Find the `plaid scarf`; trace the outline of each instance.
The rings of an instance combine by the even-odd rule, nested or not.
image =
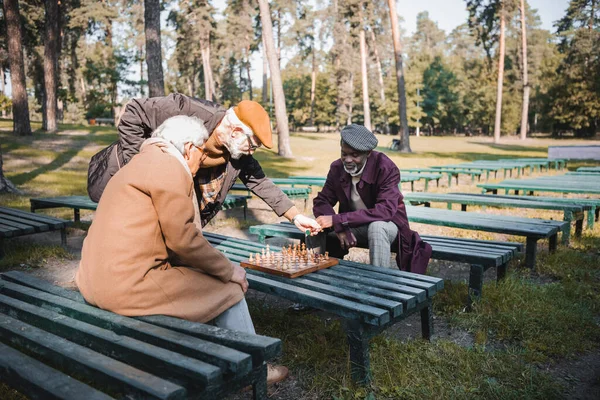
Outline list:
[[[227,163],[210,168],[202,168],[198,170],[195,179],[198,185],[198,189],[202,196],[199,205],[201,211],[205,209],[210,204],[214,203],[224,183],[227,173]]]

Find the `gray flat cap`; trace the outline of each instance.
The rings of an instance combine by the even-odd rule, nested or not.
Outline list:
[[[343,128],[341,132],[341,137],[343,141],[349,146],[358,151],[370,151],[374,149],[378,144],[378,140],[372,132],[364,126],[355,124],[351,124]]]

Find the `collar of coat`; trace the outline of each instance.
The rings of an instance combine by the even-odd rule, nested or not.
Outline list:
[[[377,152],[373,150],[367,159],[367,161],[360,179],[368,184],[372,184],[375,183],[376,177],[376,164],[375,160]],[[352,180],[352,176],[345,171],[341,179],[347,183],[350,183]],[[343,165],[341,169],[343,170]]]

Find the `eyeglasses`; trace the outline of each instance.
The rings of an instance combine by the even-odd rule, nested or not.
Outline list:
[[[255,145],[251,138],[253,136],[249,134],[246,134],[248,142],[249,148],[251,150],[255,150],[261,146],[261,143],[259,142],[257,143],[259,144]]]

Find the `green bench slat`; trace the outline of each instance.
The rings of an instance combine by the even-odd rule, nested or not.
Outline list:
[[[162,399],[183,398],[187,390],[178,385],[152,375],[77,344],[33,326],[29,325],[18,319],[0,313],[0,339],[6,343],[10,343],[14,346],[26,349],[28,353],[32,353],[41,358],[50,362],[64,370],[71,375],[84,377],[88,380],[109,388],[109,390],[119,392],[136,397]]]
[[[37,222],[43,222],[48,224],[57,228],[67,226],[69,221],[67,221],[57,218],[36,214],[26,211],[17,210],[4,207],[0,207],[0,219],[3,215],[7,215],[16,217],[20,217],[26,220]]]
[[[134,338],[181,354],[185,354],[202,361],[219,366],[226,372],[238,375],[246,375],[252,368],[250,356],[232,349],[216,344],[195,339],[183,334],[140,321],[122,316],[70,300],[5,281],[0,281],[0,293],[8,294],[13,298],[51,310],[74,319],[94,325],[104,329],[109,329],[117,334]]]
[[[20,229],[26,229],[29,227],[33,228],[35,232],[44,232],[49,230],[51,226],[46,223],[37,221],[27,220],[23,218],[9,215],[3,215],[0,217],[5,224],[13,226]]]
[[[368,279],[383,280],[388,283],[393,282],[403,286],[409,287],[418,293],[418,290],[424,290],[430,298],[436,291],[435,286],[427,283],[421,282],[415,280],[392,276],[386,272],[389,270],[383,268],[378,271],[365,270],[344,265],[337,265],[328,269],[332,271],[355,275],[361,278],[363,277]]]
[[[281,354],[281,340],[269,337],[242,333],[172,317],[160,315],[153,315],[134,318],[145,322],[180,332],[185,334],[233,348],[252,355],[256,363],[261,365],[264,360],[270,360]],[[80,303],[87,304],[80,293],[62,288],[20,272],[10,271],[0,275],[0,286],[3,280],[16,283]]]
[[[326,311],[331,311],[343,317],[355,320],[359,320],[370,325],[381,326],[390,321],[390,316],[387,310],[366,305],[346,300],[333,296],[298,287],[271,279],[270,275],[261,273],[258,271],[253,271],[247,277],[251,288],[265,292],[280,295],[293,301],[300,301],[305,304],[314,306]]]
[[[294,285],[318,292],[335,296],[339,296],[340,298],[369,305],[380,308],[384,308],[388,310],[394,318],[402,314],[403,310],[403,306],[401,302],[393,301],[387,299],[383,299],[376,296],[366,294],[362,292],[349,290],[330,285],[325,284],[308,279],[308,278],[301,277],[294,279]],[[288,278],[271,275],[269,277],[274,280],[285,283],[289,282]]]
[[[305,279],[338,287],[370,294],[396,301],[402,302],[404,309],[407,310],[414,308],[416,304],[416,297],[402,293],[377,288],[366,285],[362,285],[355,282],[351,282],[347,280],[315,273],[306,275],[301,279]]]
[[[383,282],[376,279],[371,279],[360,276],[349,275],[344,271],[329,269],[317,271],[316,274],[321,274],[346,279],[353,282],[371,285],[378,288],[390,290],[415,296],[419,303],[425,301],[427,292],[424,290],[403,285],[393,284],[383,281]]]
[[[418,274],[399,270],[394,268],[386,269],[385,270],[386,275],[391,275],[413,281],[424,283],[428,285],[432,285],[437,290],[443,289],[443,280],[439,278],[433,277],[426,275]],[[361,269],[374,272],[381,273],[382,271],[381,267],[345,260],[340,260],[340,265],[353,267],[354,268]]]
[[[79,344],[89,347],[93,350],[115,358],[134,367],[143,369],[168,379],[179,380],[190,380],[206,386],[219,383],[223,377],[219,368],[201,361],[136,340],[65,316],[53,311],[38,308],[29,304],[11,298],[0,294],[0,311],[15,316],[22,321],[57,335],[67,335]]]
[[[7,238],[14,236],[19,236],[27,234],[35,233],[35,229],[30,226],[25,226],[19,227],[9,221],[2,221],[5,223],[0,224],[0,235]]]
[[[49,367],[42,363],[4,344],[0,343],[0,374],[6,377],[11,382],[11,386],[23,394],[30,398],[56,399],[67,400],[77,399],[96,400],[108,400],[113,398],[86,385],[61,372]]]

